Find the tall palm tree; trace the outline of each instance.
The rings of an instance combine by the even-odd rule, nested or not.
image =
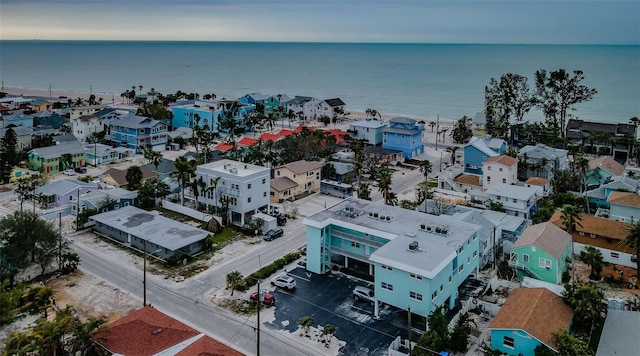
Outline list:
[[[200,194],[204,194],[205,193],[207,184],[203,179],[201,175],[198,179],[194,179],[190,184],[190,187],[194,195],[196,202],[196,210],[198,210],[199,204],[199,198]]]
[[[226,282],[227,288],[231,289],[231,296],[233,296],[233,292],[241,286],[243,282],[243,276],[239,271],[235,270],[231,272],[229,272],[226,276]]]
[[[176,159],[175,164],[176,171],[177,171],[176,175],[176,179],[180,185],[181,189],[181,205],[185,204],[184,203],[184,192],[186,187],[190,181],[193,174],[195,170],[192,164],[183,157],[181,156]]]
[[[565,227],[567,232],[571,234],[576,231],[576,226],[582,227],[581,221],[582,219],[581,217],[582,211],[580,208],[569,204],[565,204],[561,215],[562,221]]]
[[[619,244],[619,246],[625,246],[633,249],[633,253],[635,254],[636,260],[636,267],[640,276],[640,220],[638,220],[628,226],[627,230],[627,234],[624,239]]]
[[[433,167],[431,161],[427,160],[429,159],[424,159],[426,160],[421,161],[419,167],[420,172],[424,175],[425,179],[425,181],[428,180],[429,176],[429,175],[432,171]]]
[[[391,191],[391,187],[393,171],[388,165],[382,165],[379,169],[376,175],[376,179],[378,183],[378,190],[382,193],[384,200],[385,204],[392,205],[393,200],[393,196]]]

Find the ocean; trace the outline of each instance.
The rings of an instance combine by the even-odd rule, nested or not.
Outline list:
[[[465,115],[472,116],[483,109],[484,88],[491,80],[509,72],[527,76],[532,87],[534,72],[539,69],[551,71],[563,68],[570,71],[582,70],[586,78],[582,83],[599,91],[591,102],[577,104],[573,116],[585,120],[607,122],[628,122],[629,118],[640,115],[640,45],[511,45],[320,43],[209,42],[34,41],[0,41],[0,78],[4,86],[31,89],[48,89],[50,84],[53,90],[102,93],[115,93],[116,100],[120,99],[120,94],[133,86],[169,93],[179,90],[201,94],[214,93],[219,98],[236,98],[252,92],[274,95],[278,94],[310,96],[325,99],[338,97],[345,101],[348,110],[375,109],[383,114],[456,120]],[[525,116],[525,120],[538,120],[543,117],[539,110],[533,109]]]

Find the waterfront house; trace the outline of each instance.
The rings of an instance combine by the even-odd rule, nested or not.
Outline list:
[[[184,128],[191,129],[198,127],[207,132],[220,133],[220,121],[228,113],[232,114],[236,121],[241,122],[245,115],[249,112],[256,109],[254,104],[243,104],[237,101],[222,100],[212,102],[204,101],[196,101],[172,106],[171,110],[173,114],[172,123],[172,128]]]
[[[75,120],[71,121],[72,134],[82,143],[93,142],[96,138],[94,134],[105,131],[103,120],[99,116],[91,115],[83,115]]]
[[[566,127],[566,136],[569,140],[571,144],[578,146],[582,152],[594,154],[607,155],[611,155],[617,161],[624,163],[629,158],[634,142],[637,141],[637,125],[626,123],[614,123],[592,122],[576,119],[568,119]]]
[[[251,220],[251,216],[260,209],[269,206],[270,175],[270,168],[225,159],[196,166],[195,179],[201,179],[206,183],[206,187],[200,190],[199,203],[209,206],[219,207],[223,199],[229,201],[228,209],[229,221],[236,225],[243,226]]]
[[[472,119],[472,128],[474,135],[479,134],[484,134],[486,129],[486,117],[484,113],[485,112],[477,112]]]
[[[500,183],[512,185],[518,182],[517,177],[518,167],[517,163],[518,163],[517,159],[506,155],[500,155],[488,158],[483,163],[483,180],[482,187],[486,190],[498,183]]]
[[[155,355],[173,355],[180,356],[211,355],[242,356],[243,354],[228,346],[206,335],[150,306],[145,306],[103,326],[105,329],[92,336],[93,340],[110,355],[128,355],[132,356]]]
[[[362,140],[366,144],[376,146],[382,145],[383,134],[382,130],[385,125],[383,122],[376,120],[368,119],[351,123],[347,132],[352,139],[358,140]]]
[[[486,197],[495,203],[500,203],[507,214],[523,217],[530,220],[535,206],[539,198],[538,194],[539,190],[538,188],[507,184],[500,182],[485,191]]]
[[[438,306],[445,305],[453,309],[458,295],[458,288],[469,275],[479,272],[479,240],[476,225],[452,220],[446,216],[435,216],[367,200],[350,197],[303,220],[307,228],[307,271],[322,274],[331,270],[335,263],[348,267],[355,265],[364,266],[363,272],[374,276],[374,290],[376,298],[373,315],[378,316],[380,302],[406,310],[409,306],[412,313],[426,317]]]
[[[175,258],[181,259],[195,254],[205,249],[205,241],[210,233],[206,231],[165,217],[155,213],[146,211],[132,206],[126,206],[121,208],[91,216],[90,220],[94,222],[93,229],[96,233],[109,237],[140,251],[144,250],[144,245],[146,240],[146,249],[149,253],[162,259]]]
[[[249,93],[239,98],[238,99],[239,102],[243,104],[264,104],[264,101],[270,96],[264,94],[255,92],[256,93]]]
[[[24,110],[16,110],[10,114],[1,116],[2,128],[8,128],[12,126],[16,126],[33,127],[34,116],[24,113]]]
[[[589,161],[588,168],[585,174],[586,176],[586,185],[587,189],[598,187],[606,182],[609,182],[615,176],[619,176],[623,175],[625,168],[624,166],[616,161],[610,156],[600,156]]]
[[[312,119],[316,120],[320,118],[320,116],[318,108],[321,101],[317,98],[305,96],[296,96],[287,102],[288,108],[296,113],[302,112],[303,116],[307,119]]]
[[[110,133],[110,139],[118,146],[134,149],[136,153],[142,153],[147,147],[151,147],[155,151],[162,151],[166,150],[167,142],[167,125],[160,121],[145,117],[130,114],[126,116],[115,118],[108,121]]]
[[[91,143],[83,145],[84,150],[86,159],[86,165],[100,165],[107,164],[118,161],[133,154],[132,151],[128,154],[110,146],[102,144],[96,143]]]
[[[334,98],[330,99],[326,99],[322,101],[318,104],[319,115],[332,117],[335,113],[341,110],[344,111],[346,105],[342,99],[338,98]]]
[[[483,172],[483,162],[489,158],[494,157],[500,154],[488,147],[486,143],[482,138],[474,136],[470,140],[463,148],[464,166],[464,172],[470,174],[482,176]]]
[[[423,153],[424,151],[424,147],[422,141],[422,137],[424,129],[424,123],[418,123],[416,120],[404,117],[397,117],[389,120],[389,126],[383,128],[383,139],[382,148],[389,149],[398,150],[402,151],[405,158],[412,158]]]
[[[570,306],[565,303],[563,298],[544,288],[517,288],[509,296],[506,301],[488,327],[491,334],[491,349],[510,355],[535,356],[534,350],[542,344],[555,353],[559,352],[554,335],[560,331],[569,329],[572,323],[573,311]]]
[[[634,311],[613,310],[609,309],[607,313],[596,353],[596,356],[623,355],[636,355],[640,349],[640,339],[638,336],[638,325],[640,325],[640,312]]]
[[[550,283],[559,284],[562,282],[562,275],[567,269],[567,261],[571,257],[572,245],[571,235],[550,221],[533,225],[525,229],[513,245],[510,252],[510,256],[509,265],[518,270],[519,275],[524,275]]]
[[[623,241],[628,233],[629,223],[593,216],[581,215],[580,225],[575,226],[576,231],[572,233],[573,247],[574,254],[577,255],[588,246],[594,247],[600,251],[605,262],[636,268],[636,259],[633,248],[626,246],[620,246],[620,242]],[[566,230],[562,218],[562,212],[555,212],[549,221],[562,229]]]
[[[616,191],[612,191],[609,195],[607,201],[610,205],[609,210],[609,218],[612,220],[634,223],[640,219],[640,195],[634,192]]]
[[[76,179],[62,179],[50,182],[36,189],[34,194],[37,196],[41,206],[49,208],[54,207],[58,207],[77,204],[78,197],[84,194],[98,189],[97,183],[80,181]]]
[[[263,100],[265,110],[264,114],[268,115],[271,113],[278,113],[279,110],[281,110],[280,114],[284,117],[287,115],[288,109],[288,103],[291,99],[290,97],[284,94],[280,94],[269,96]]]
[[[41,171],[46,174],[53,174],[58,173],[68,168],[74,168],[81,167],[86,165],[86,161],[84,149],[80,143],[76,141],[65,144],[43,147],[32,149],[27,153],[29,164],[29,168],[33,170]]]
[[[523,147],[518,151],[517,158],[520,160],[519,165],[523,174],[522,178],[526,179],[533,176],[549,179],[554,178],[554,170],[567,170],[568,166],[568,151],[563,149],[553,148],[547,146],[543,144],[536,144],[535,146],[529,145]]]
[[[72,204],[72,214],[75,216],[78,205],[81,212],[87,209],[94,209],[98,212],[105,212],[131,205],[136,205],[137,191],[129,191],[125,189],[117,188],[110,189],[102,189],[94,190],[80,196],[78,203],[80,204]]]

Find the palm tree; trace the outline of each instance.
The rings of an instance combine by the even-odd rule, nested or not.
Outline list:
[[[639,276],[640,274],[640,220],[638,220],[628,226],[627,230],[627,234],[624,240],[619,243],[619,246],[625,246],[633,249],[633,253],[635,254],[636,262],[636,266]]]
[[[243,276],[239,271],[235,270],[231,272],[229,272],[226,276],[226,282],[227,288],[231,289],[231,296],[233,296],[233,292],[243,285]]]
[[[182,193],[181,196],[181,205],[185,204],[184,203],[184,194],[185,188],[190,180],[194,172],[194,168],[192,164],[183,157],[178,157],[175,162],[175,167],[177,172],[176,175],[176,179],[180,185]]]
[[[599,274],[604,263],[602,254],[599,249],[591,246],[586,246],[585,249],[580,252],[580,259],[584,262],[591,267],[590,278],[595,279],[597,278]]]
[[[153,150],[151,145],[146,145],[148,146],[144,149],[143,154],[144,158],[154,165],[156,171],[156,175],[158,176],[158,170],[157,172],[159,164],[163,161],[163,156],[162,152]]]
[[[565,204],[562,211],[561,218],[567,232],[571,234],[576,231],[576,226],[582,227],[581,218],[582,210],[578,207],[569,204]]]
[[[391,187],[393,171],[389,166],[385,164],[385,165],[381,166],[378,171],[376,175],[376,179],[378,183],[378,189],[382,194],[386,205],[392,205],[393,200],[393,196],[391,191]]]
[[[198,210],[199,204],[198,200],[200,195],[200,194],[204,194],[207,185],[205,181],[203,179],[201,175],[198,179],[193,179],[195,180],[191,181],[190,187],[192,191],[196,201],[196,210]]]
[[[138,189],[143,178],[143,174],[139,166],[131,166],[127,169],[126,173],[127,187],[128,190],[133,190]]]
[[[304,330],[305,335],[308,335],[309,329],[310,327],[314,325],[315,321],[312,316],[304,316],[299,319],[298,323],[300,327]]]
[[[419,167],[420,171],[424,176],[425,177],[425,181],[428,180],[428,177],[432,170],[433,169],[431,161],[428,160],[428,159],[424,159],[426,160],[421,161]]]

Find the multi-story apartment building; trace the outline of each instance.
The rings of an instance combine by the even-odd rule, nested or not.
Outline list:
[[[502,183],[499,183],[486,190],[487,198],[496,203],[502,204],[505,212],[510,215],[521,216],[526,219],[531,220],[532,210],[537,201],[542,196],[538,196],[539,189]]]
[[[223,199],[228,201],[228,209],[229,219],[233,224],[242,226],[250,221],[252,215],[260,209],[269,205],[270,176],[270,169],[266,167],[225,159],[201,165],[196,168],[196,180],[202,179],[206,184],[206,188],[200,190],[198,199],[199,203],[213,206],[220,207]]]
[[[348,199],[306,218],[303,222],[307,227],[307,270],[316,273],[323,273],[330,271],[334,262],[349,266],[350,261],[368,265],[368,272],[375,277],[375,314],[378,315],[378,303],[382,302],[403,309],[412,308],[410,312],[427,317],[436,306],[447,305],[453,309],[458,293],[458,287],[470,274],[477,271],[479,264],[479,246],[478,227],[446,216],[437,216],[356,198]]]
[[[518,182],[517,175],[518,170],[517,159],[506,155],[500,155],[498,156],[490,157],[483,162],[483,187],[485,190],[498,183],[510,184],[514,184]]]
[[[92,134],[104,131],[104,127],[103,120],[99,116],[93,115],[83,115],[75,120],[71,121],[72,130],[72,134],[77,138],[80,143],[85,144],[83,143],[93,142]]]

